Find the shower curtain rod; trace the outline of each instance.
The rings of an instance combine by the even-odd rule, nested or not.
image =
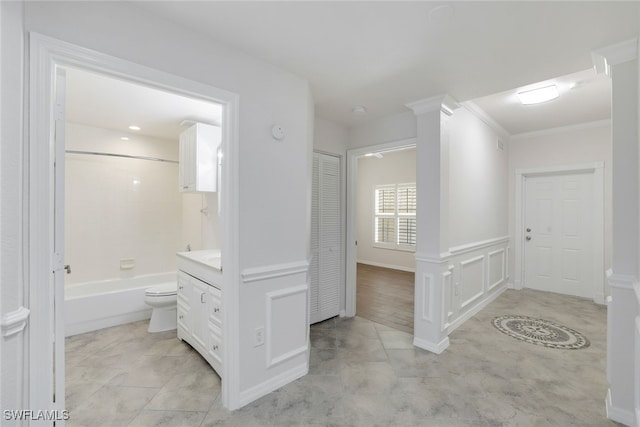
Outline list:
[[[138,156],[121,154],[109,153],[98,152],[75,150],[66,150],[65,152],[68,154],[78,154],[93,155],[114,157],[118,157],[136,159],[154,161],[172,163],[178,164],[179,162],[175,160],[170,160],[159,158],[150,157],[144,156]]]

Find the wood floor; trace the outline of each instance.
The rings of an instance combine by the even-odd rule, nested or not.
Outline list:
[[[413,334],[414,306],[414,273],[367,265],[358,263],[357,268],[357,282],[356,315],[392,328]]]

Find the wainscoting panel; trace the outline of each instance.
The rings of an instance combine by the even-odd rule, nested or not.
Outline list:
[[[443,317],[442,322],[442,332],[447,329],[454,314],[455,306],[455,292],[453,286],[453,274],[454,266],[450,265],[447,272],[442,274],[443,296],[442,304],[443,308],[442,313]]]
[[[265,334],[267,365],[270,368],[306,352],[308,340],[308,315],[307,311],[308,305],[307,300],[308,286],[305,284],[272,292],[266,293],[266,327]]]
[[[433,288],[433,276],[428,274],[424,274],[422,282],[423,292],[422,291],[423,298],[421,303],[422,307],[422,319],[428,322],[433,322]]]
[[[489,291],[502,284],[505,280],[505,249],[502,248],[497,250],[489,252],[488,255],[488,281]]]
[[[500,295],[507,287],[508,272],[507,267],[509,238],[506,236],[450,248],[448,261],[450,266],[448,272],[443,273],[442,277],[444,289],[443,296],[443,327],[449,333],[467,320]]]
[[[459,291],[461,299],[461,303],[460,308],[463,309],[470,304],[474,302],[484,294],[486,288],[485,283],[485,265],[485,255],[481,255],[470,259],[460,262],[460,270]]]

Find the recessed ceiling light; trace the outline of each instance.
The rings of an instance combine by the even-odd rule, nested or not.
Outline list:
[[[127,137],[120,137],[120,139],[124,141],[128,141],[130,139]]]
[[[139,126],[135,125],[130,125],[128,128],[131,130],[138,131],[142,129]]]
[[[524,105],[528,105],[540,103],[548,101],[559,97],[559,93],[558,89],[556,85],[550,85],[536,89],[520,92],[517,93],[521,103]]]
[[[352,113],[356,115],[365,115],[367,111],[366,107],[359,105],[357,105],[352,107]]]

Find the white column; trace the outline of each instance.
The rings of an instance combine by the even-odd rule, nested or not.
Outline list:
[[[449,243],[448,237],[449,179],[449,138],[448,121],[454,109],[458,107],[456,102],[446,94],[412,103],[407,105],[417,115],[416,172],[417,194],[417,231],[414,322],[414,345],[438,354],[444,351],[449,345],[449,340],[445,329],[444,296],[445,279],[448,275]]]
[[[607,415],[610,419],[629,425],[636,425],[634,404],[635,398],[634,374],[636,361],[634,356],[635,348],[635,319],[638,312],[638,305],[633,286],[638,283],[639,216],[638,135],[638,83],[637,38],[591,52],[597,72],[605,72],[612,80],[612,168],[613,186],[612,190],[613,208],[613,253],[612,268],[608,278],[610,293],[608,301],[607,350],[607,378],[609,385],[606,401]]]

